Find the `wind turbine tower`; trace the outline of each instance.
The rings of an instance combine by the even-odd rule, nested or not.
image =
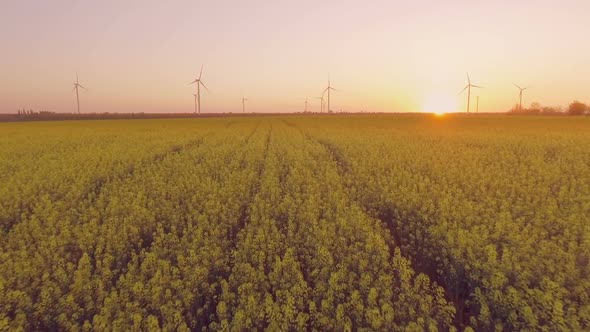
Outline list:
[[[466,90],[468,91],[467,98],[468,96],[467,103],[467,113],[471,112],[470,111],[470,96],[471,88],[483,88],[483,87],[472,84],[470,78],[469,74],[467,73],[468,84],[467,85],[459,94],[464,93],[462,92]]]
[[[516,84],[513,84],[520,90],[519,93],[519,111],[522,111],[522,105],[523,91],[529,88],[529,87],[522,88]]]
[[[194,99],[194,114],[197,114],[197,93],[193,93]]]
[[[80,84],[79,83],[78,74],[76,74],[76,81],[74,84],[74,89],[71,91],[74,91],[75,89],[77,101],[77,110],[78,114],[80,114],[80,110],[79,93],[79,88],[84,88],[82,89],[87,90],[85,87]]]
[[[324,109],[324,97],[322,93],[322,96],[318,97],[315,98],[320,99],[320,113],[323,113]]]
[[[242,99],[242,103],[243,113],[245,113],[245,101],[249,100],[244,97]]]
[[[201,79],[203,70],[203,66],[201,66],[201,69],[198,78],[197,78],[192,82],[188,84],[195,84],[195,82],[197,86],[196,99],[197,99],[198,113],[199,114],[201,113],[200,94],[200,90],[201,84],[208,92],[208,89],[202,81]]]
[[[327,112],[330,112],[330,92],[331,90],[336,91],[338,90],[334,89],[331,85],[330,79],[329,79],[327,88],[323,91],[322,96],[327,92]]]

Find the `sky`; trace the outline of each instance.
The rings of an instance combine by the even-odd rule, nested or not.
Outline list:
[[[0,113],[12,113],[21,108],[59,112],[76,112],[76,97],[72,89],[78,72],[80,83],[89,90],[80,92],[81,112],[193,112],[195,86],[190,85],[203,65],[203,81],[210,90],[200,93],[203,112],[241,112],[241,96],[247,97],[246,112],[295,112],[303,110],[307,98],[309,111],[319,111],[319,97],[330,79],[336,91],[331,94],[331,110],[338,111],[412,112],[431,111],[439,105],[445,111],[462,111],[466,106],[466,94],[458,94],[466,84],[466,71],[474,83],[485,88],[472,90],[472,111],[478,94],[480,112],[505,112],[517,102],[519,92],[513,83],[532,87],[525,91],[523,105],[535,102],[551,106],[566,106],[574,99],[590,103],[590,0],[533,0],[361,1],[336,0],[314,1],[253,0],[247,1],[162,1],[0,0]]]

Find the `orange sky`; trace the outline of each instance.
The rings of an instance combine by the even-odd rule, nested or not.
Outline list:
[[[205,66],[203,80],[211,91],[202,93],[203,112],[240,112],[242,94],[248,98],[247,111],[272,112],[301,111],[307,96],[311,110],[320,110],[316,98],[324,88],[330,74],[334,88],[341,90],[332,95],[332,109],[336,111],[421,111],[425,102],[440,99],[454,102],[458,111],[465,108],[465,95],[456,96],[465,85],[465,72],[469,71],[474,82],[487,88],[472,94],[480,96],[480,111],[505,111],[516,102],[518,91],[511,83],[534,86],[525,93],[525,105],[535,100],[544,105],[566,105],[574,99],[590,103],[590,0],[458,1],[281,1],[63,1],[6,0],[0,6],[0,113],[14,112],[22,107],[72,113],[76,106],[72,86],[77,71],[88,91],[81,93],[82,112],[192,112],[194,88],[186,84],[194,79],[201,65]]]

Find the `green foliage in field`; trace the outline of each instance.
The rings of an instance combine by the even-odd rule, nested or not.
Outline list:
[[[587,118],[494,116],[412,116],[354,116],[102,121],[0,124],[0,330],[147,330],[151,331],[206,330],[310,330],[445,331],[454,329],[556,331],[590,329],[590,123]]]

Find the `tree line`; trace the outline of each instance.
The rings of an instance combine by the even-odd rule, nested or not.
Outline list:
[[[569,104],[565,111],[562,107],[542,106],[539,102],[534,102],[527,108],[520,109],[519,105],[517,103],[508,113],[515,114],[540,115],[556,115],[565,114],[575,116],[586,115],[590,115],[590,107],[586,104],[582,102],[576,100]]]

